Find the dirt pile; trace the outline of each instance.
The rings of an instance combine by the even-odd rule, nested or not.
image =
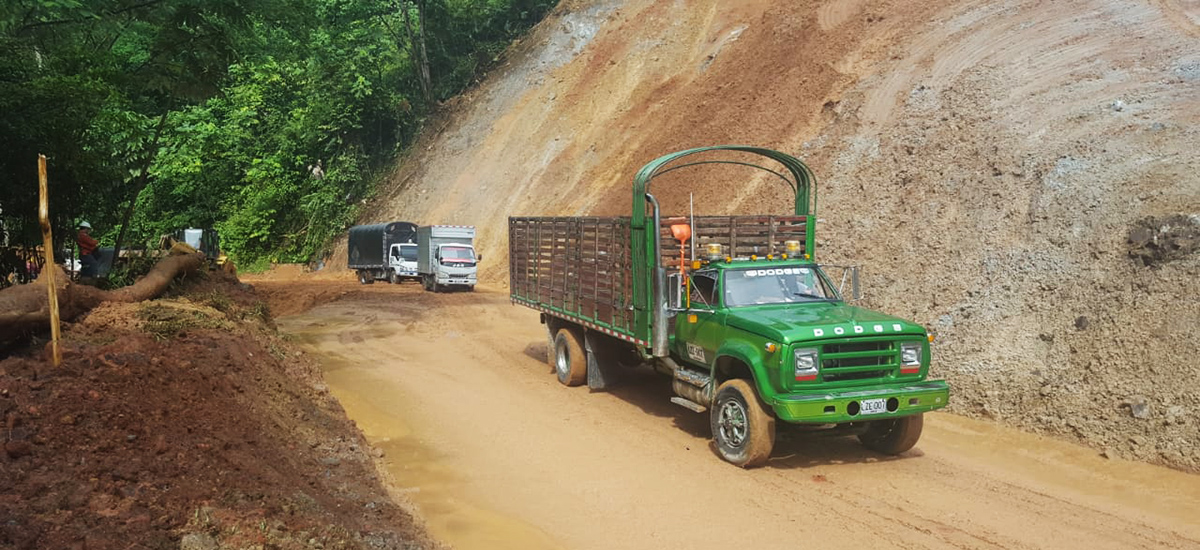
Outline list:
[[[371,448],[322,383],[319,369],[275,332],[267,309],[248,287],[214,272],[171,292],[168,298],[136,304],[105,303],[64,331],[66,356],[58,369],[42,359],[40,349],[0,361],[0,418],[4,418],[0,473],[0,548],[134,548],[434,548],[409,511],[394,503],[374,467],[379,451]]]

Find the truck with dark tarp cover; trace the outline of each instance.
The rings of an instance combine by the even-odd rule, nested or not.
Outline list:
[[[377,280],[386,280],[392,283],[398,283],[407,278],[416,279],[416,241],[417,225],[409,222],[398,221],[393,222],[354,226],[348,232],[347,267],[355,271],[361,284],[370,284]]]
[[[715,146],[687,150],[661,157],[644,166],[635,177],[630,217],[513,217],[509,218],[510,292],[512,302],[538,310],[548,330],[548,360],[562,384],[607,388],[623,366],[647,364],[672,378],[673,402],[697,412],[708,412],[716,450],[723,459],[745,468],[768,461],[778,429],[828,430],[857,436],[868,448],[887,454],[899,454],[915,446],[923,427],[923,413],[947,406],[950,395],[946,381],[929,379],[931,336],[920,324],[846,303],[845,290],[858,299],[858,268],[839,268],[842,274],[815,261],[816,192],[814,175],[800,159],[773,150],[746,146]],[[704,167],[715,163],[762,169],[785,181],[796,198],[789,213],[752,215],[664,215],[649,188],[656,177],[678,169]]]

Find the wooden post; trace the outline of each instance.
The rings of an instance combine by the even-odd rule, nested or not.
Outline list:
[[[60,335],[60,323],[57,296],[56,273],[56,265],[54,261],[54,249],[52,237],[52,230],[49,218],[48,207],[47,165],[45,155],[39,154],[38,159],[39,193],[39,220],[43,239],[45,274],[48,291],[48,303],[50,311],[52,343],[52,355],[53,365],[57,367],[61,364],[61,353],[59,345]]]

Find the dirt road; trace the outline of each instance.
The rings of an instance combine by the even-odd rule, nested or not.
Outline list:
[[[416,503],[434,535],[460,549],[495,548],[792,548],[817,542],[828,548],[1200,548],[1200,477],[1163,468],[1101,457],[1089,449],[954,415],[931,414],[918,447],[899,458],[885,458],[862,449],[854,439],[783,435],[768,466],[746,472],[720,461],[709,448],[707,418],[668,403],[669,384],[648,372],[634,371],[625,385],[607,394],[560,386],[545,364],[544,334],[535,312],[511,305],[502,291],[431,295],[416,285],[362,287],[347,282],[255,283],[277,303],[319,294],[333,300],[278,323],[322,361],[331,390],[370,439],[385,451],[388,468],[398,487]]]

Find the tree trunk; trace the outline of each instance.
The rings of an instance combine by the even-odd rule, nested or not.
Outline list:
[[[410,54],[417,66],[418,78],[424,102],[427,107],[433,105],[434,101],[432,93],[432,88],[429,64],[425,41],[425,19],[424,0],[417,0],[413,2],[418,11],[417,31],[414,32],[408,6],[404,3],[400,3],[400,8],[402,12],[410,46]]]
[[[144,163],[127,208],[114,247],[113,257],[110,261],[110,269],[114,267],[119,257],[130,222],[135,209],[137,199],[143,189],[147,186],[149,179],[149,169],[156,155],[155,151],[159,142],[170,109],[164,111],[161,116]]]
[[[70,283],[69,278],[60,271],[57,277],[57,296],[62,320],[69,321],[106,301],[127,302],[138,302],[156,297],[164,293],[172,278],[195,271],[204,265],[205,259],[201,253],[166,257],[162,260],[146,275],[130,286],[112,291],[105,291],[89,286]],[[47,276],[43,275],[34,284],[20,285],[0,290],[0,342],[16,339],[22,335],[47,329],[50,325],[49,294],[46,289]],[[51,269],[62,270],[59,265],[50,265],[42,273]]]

